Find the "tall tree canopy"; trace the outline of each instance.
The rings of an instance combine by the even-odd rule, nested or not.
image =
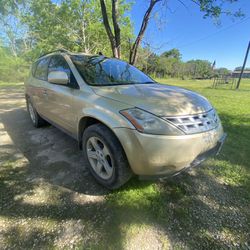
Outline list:
[[[107,36],[106,35],[104,27],[101,21],[101,16],[102,16],[100,7],[97,1],[93,0],[84,1],[80,0],[61,0],[59,4],[51,0],[37,0],[35,1],[31,1],[28,11],[23,16],[23,21],[29,28],[29,30],[35,38],[36,51],[39,53],[42,51],[48,51],[56,48],[57,47],[63,47],[73,51],[82,51],[86,53],[96,53],[100,51],[108,55],[111,55]],[[129,19],[122,14],[128,6],[122,5],[120,22],[121,29],[123,33],[121,43],[124,48],[128,47],[127,41],[124,36],[128,37],[132,37],[132,26]],[[111,6],[110,3],[107,7],[107,11],[110,12]]]

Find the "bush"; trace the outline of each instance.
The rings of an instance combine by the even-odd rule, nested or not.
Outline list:
[[[12,56],[5,48],[1,47],[0,48],[0,81],[7,82],[19,82],[24,81],[28,74],[29,70],[29,66],[27,62],[23,59],[19,57]]]

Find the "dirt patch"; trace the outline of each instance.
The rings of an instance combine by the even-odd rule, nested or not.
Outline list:
[[[107,191],[97,184],[86,169],[81,152],[78,148],[77,142],[50,125],[40,129],[36,129],[32,126],[27,113],[22,88],[8,88],[0,90],[0,161],[1,179],[0,234],[0,248],[5,249],[22,247],[27,248],[46,246],[55,246],[61,248],[77,246],[79,244],[85,244],[101,233],[93,226],[99,221],[91,222],[92,214],[91,208],[84,206],[92,203],[94,212],[104,200]],[[64,210],[75,210],[63,219]],[[77,212],[81,207],[85,215],[77,217]],[[85,222],[82,217],[87,218]]]

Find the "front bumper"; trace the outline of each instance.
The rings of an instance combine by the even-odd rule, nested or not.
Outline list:
[[[215,147],[197,156],[191,164],[185,167],[179,171],[173,174],[172,176],[175,176],[185,171],[198,166],[208,158],[211,157],[215,156],[219,154],[227,136],[227,135],[225,132],[222,137],[220,139]],[[167,176],[153,176],[156,178],[163,179],[169,177]],[[140,177],[143,179],[143,176]],[[147,178],[147,177],[148,176],[144,177]]]
[[[198,165],[208,157],[217,153],[218,153],[226,137],[223,131],[221,124],[219,124],[217,128],[207,132],[197,134],[178,136],[152,135],[140,133],[136,130],[125,128],[115,128],[114,131],[121,143],[124,149],[130,165],[134,173],[145,178],[168,176],[177,174],[190,167],[193,167]]]

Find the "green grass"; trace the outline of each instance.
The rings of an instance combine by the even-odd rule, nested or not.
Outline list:
[[[245,247],[249,239],[248,235],[250,214],[249,208],[250,200],[250,102],[250,80],[243,80],[239,90],[232,90],[227,86],[223,86],[216,89],[211,88],[212,82],[209,80],[191,80],[163,79],[157,79],[159,82],[186,88],[196,91],[207,97],[217,110],[222,121],[225,132],[229,135],[220,156],[209,160],[198,171],[198,175],[194,176],[184,175],[172,180],[167,181],[165,184],[152,184],[146,185],[142,183],[131,184],[119,191],[115,192],[108,196],[108,201],[119,207],[121,207],[133,214],[138,211],[137,220],[143,221],[146,218],[151,217],[151,224],[156,222],[164,228],[171,224],[171,231],[170,235],[175,238],[177,234],[182,246],[194,248],[204,248],[209,245],[215,248],[225,248],[227,245],[240,244]],[[228,216],[228,220],[237,221],[236,217],[230,211],[226,206],[232,206],[239,211],[240,217],[244,226],[238,230],[236,224],[232,225],[225,220],[224,216]],[[199,182],[201,188],[207,189],[207,195],[211,203],[208,207],[203,201],[199,199],[200,192],[195,189],[193,182]],[[216,239],[215,234],[221,234],[226,239],[220,240]],[[179,229],[184,228],[190,232],[191,236],[187,237],[186,232]],[[228,235],[234,235],[236,238],[227,239],[227,233],[224,232],[230,232]],[[218,220],[218,224],[210,224],[210,220]],[[221,211],[216,210],[217,206],[221,207]],[[197,209],[197,214],[193,211]],[[212,219],[207,217],[212,215]],[[240,240],[235,240],[240,236]],[[172,222],[176,219],[176,223]]]
[[[39,248],[62,248],[63,243],[58,244],[58,239],[62,240],[63,231],[70,222],[84,228],[83,232],[79,231],[75,233],[79,238],[75,249],[101,249],[122,249],[130,246],[133,242],[143,244],[157,244],[164,249],[169,249],[171,245],[173,249],[215,249],[238,248],[247,249],[250,245],[250,237],[249,233],[250,223],[250,127],[250,80],[244,80],[239,90],[232,90],[225,86],[215,89],[211,89],[212,81],[207,81],[167,79],[157,79],[163,83],[184,87],[198,92],[209,99],[218,112],[228,137],[221,153],[218,157],[209,160],[194,172],[186,173],[162,183],[154,182],[139,181],[135,178],[119,190],[108,193],[101,202],[79,205],[72,200],[72,196],[77,196],[82,194],[73,190],[45,183],[41,186],[35,183],[31,183],[27,180],[28,172],[27,167],[19,166],[17,161],[7,161],[0,167],[0,188],[1,192],[0,213],[0,222],[10,226],[7,233],[3,234],[6,246],[14,248],[18,246],[26,249],[34,247]],[[47,196],[47,203],[40,206],[34,203],[29,205],[30,197],[37,199],[36,193],[42,197]],[[33,230],[24,233],[27,227]],[[153,243],[156,237],[158,243]],[[0,83],[0,87],[6,84]]]

